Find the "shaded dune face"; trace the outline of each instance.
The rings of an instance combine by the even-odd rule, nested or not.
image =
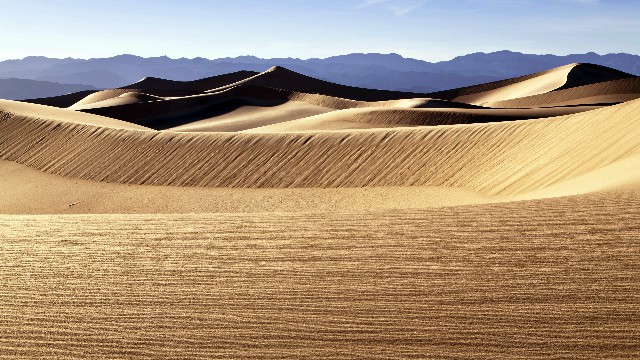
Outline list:
[[[609,68],[587,64],[572,64],[532,75],[433,94],[417,94],[355,88],[318,80],[276,66],[262,73],[240,72],[189,82],[147,78],[123,88],[91,93],[62,110],[39,105],[4,103],[0,125],[0,157],[51,173],[67,177],[127,184],[210,187],[263,188],[330,188],[408,186],[440,186],[460,188],[491,195],[516,195],[538,190],[596,171],[640,153],[640,135],[636,123],[640,109],[638,78]],[[66,113],[73,114],[74,122],[63,121]],[[34,103],[56,102],[44,99]]]

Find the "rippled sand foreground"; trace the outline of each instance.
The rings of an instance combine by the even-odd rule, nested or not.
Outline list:
[[[632,189],[612,193],[540,201],[421,210],[361,213],[169,215],[96,215],[0,216],[0,270],[1,354],[18,357],[86,357],[289,358],[312,357],[354,358],[599,358],[632,358],[640,354],[640,309],[638,295],[640,284],[640,214],[640,191]]]

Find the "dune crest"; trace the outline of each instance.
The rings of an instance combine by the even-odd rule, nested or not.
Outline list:
[[[630,74],[599,65],[575,63],[528,75],[489,83],[436,92],[428,95],[436,98],[466,102],[462,99],[473,102],[485,102],[505,100],[546,93],[551,91],[603,82],[636,77]]]

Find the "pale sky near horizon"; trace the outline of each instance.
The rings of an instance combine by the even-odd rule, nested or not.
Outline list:
[[[287,0],[275,1],[247,0],[222,1],[210,0],[120,0],[98,1],[56,0],[5,1],[2,5],[3,20],[0,24],[0,60],[20,58],[32,55],[85,58],[132,54],[143,56],[196,57],[214,58],[253,55],[261,57],[295,57],[300,58],[323,57],[358,52],[398,53],[404,56],[431,61],[447,60],[459,55],[482,51],[512,50],[528,53],[551,53],[561,55],[593,51],[601,54],[623,52],[640,54],[640,0],[354,0],[334,1]]]

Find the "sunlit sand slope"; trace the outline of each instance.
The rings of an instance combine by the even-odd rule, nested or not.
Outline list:
[[[246,130],[246,132],[261,133],[344,130],[355,129],[390,128],[397,127],[450,125],[495,122],[514,120],[543,118],[577,113],[598,108],[593,106],[577,106],[572,107],[529,109],[463,109],[449,108],[415,109],[361,108],[336,111],[316,116],[281,122],[267,126],[257,127]]]
[[[629,78],[633,78],[633,75],[606,67],[592,64],[570,64],[564,66],[520,77],[444,91],[428,94],[428,96],[442,99],[479,104],[493,102],[546,93],[553,91],[601,82]]]
[[[568,89],[564,89],[542,94],[507,100],[492,102],[487,105],[495,107],[541,107],[592,104],[607,104],[618,103],[640,98],[640,77],[603,82]]]
[[[280,134],[210,134],[117,130],[94,126],[50,120],[34,121],[33,117],[5,112],[0,123],[0,157],[54,174],[85,179],[134,184],[229,187],[324,187],[399,186],[422,185],[460,187],[487,193],[514,193],[530,191],[574,177],[640,152],[640,128],[637,124],[640,111],[640,99],[628,103],[557,118],[484,124],[367,131],[319,132]]]
[[[148,128],[128,122],[106,117],[47,106],[7,100],[0,100],[0,123],[7,125],[14,121],[11,119],[23,119],[34,129],[47,124],[57,123],[60,126],[69,126],[84,125],[93,127],[107,131],[115,129],[140,130],[152,130]],[[7,128],[7,132],[1,135],[7,137],[19,138],[23,136],[18,129],[11,130]],[[48,136],[46,132],[41,134],[45,138]]]

